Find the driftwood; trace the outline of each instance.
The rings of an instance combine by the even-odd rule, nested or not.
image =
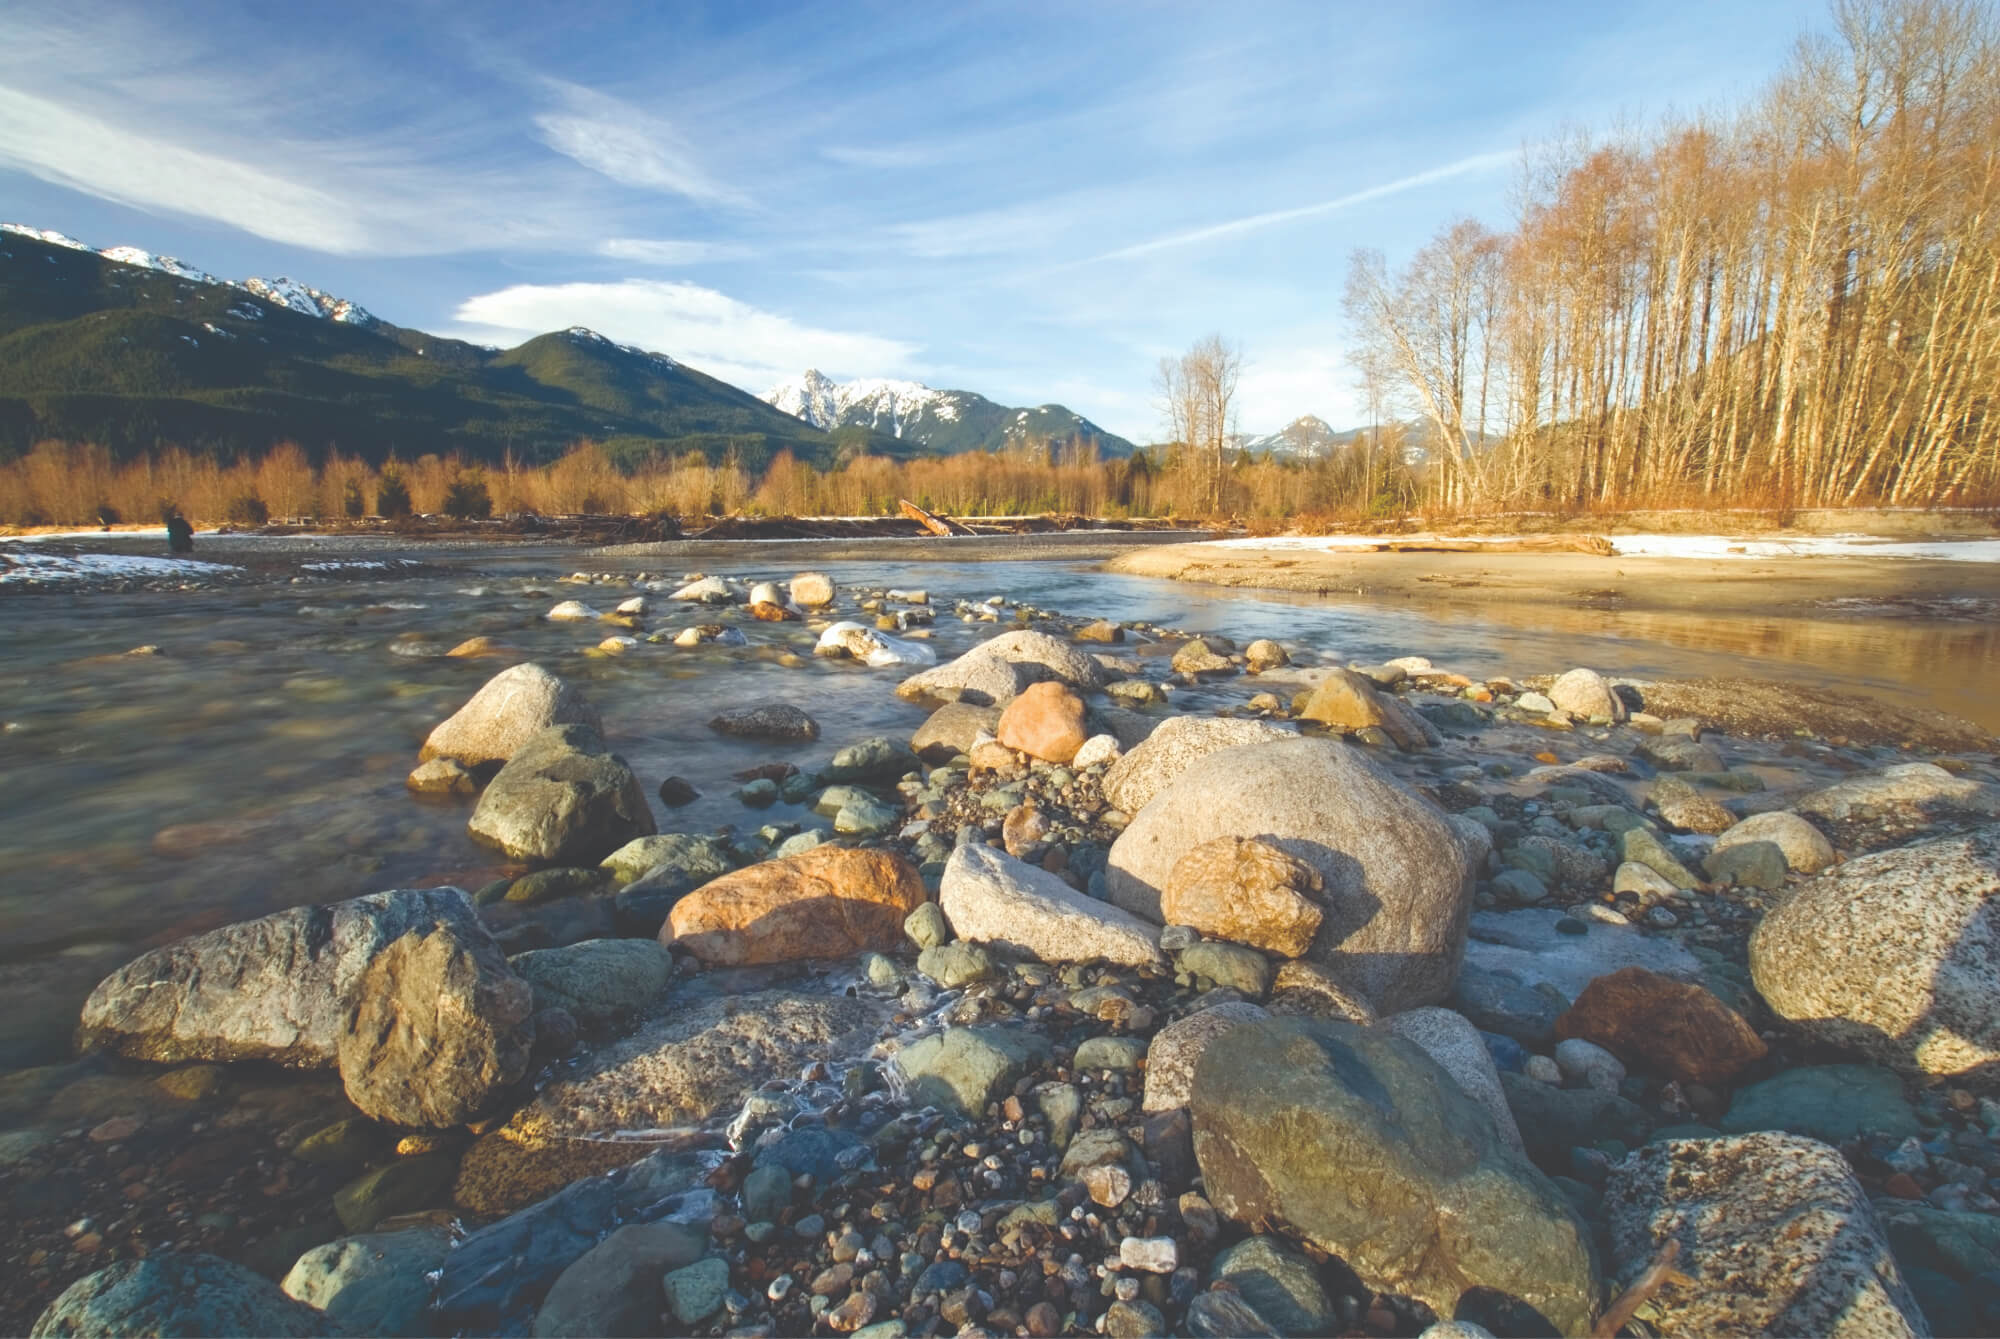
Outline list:
[[[1644,1303],[1668,1281],[1693,1282],[1672,1268],[1682,1248],[1679,1239],[1669,1239],[1636,1281],[1612,1302],[1591,1332],[1593,1339],[1613,1339]]]
[[[1602,556],[1615,556],[1615,546],[1604,537],[1592,535],[1548,535],[1483,541],[1440,539],[1387,540],[1370,546],[1376,552],[1510,553],[1521,552],[1574,552]]]
[[[906,499],[899,499],[899,507],[904,515],[920,523],[932,534],[943,537],[969,536],[975,532],[965,526],[933,513]]]

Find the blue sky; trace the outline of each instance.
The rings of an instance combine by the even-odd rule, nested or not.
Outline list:
[[[1728,109],[1758,91],[1806,26],[1826,27],[1823,0],[1631,0],[1627,3],[797,5],[373,3],[272,5],[15,1],[0,10],[0,218],[175,255],[225,277],[292,275],[401,324],[502,345],[574,323],[671,355],[758,393],[810,365],[836,377],[903,376],[1019,404],[1061,401],[1125,436],[1151,441],[1160,426],[1150,382],[1158,359],[1215,330],[1243,346],[1242,428],[1262,433],[1309,412],[1342,426],[1360,420],[1338,307],[1349,250],[1378,246],[1395,262],[1460,213],[1503,227],[1522,148],[1575,128],[1641,127],[1665,113]]]

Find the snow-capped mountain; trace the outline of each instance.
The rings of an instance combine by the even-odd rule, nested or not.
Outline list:
[[[762,398],[773,407],[827,431],[845,427],[859,427],[912,442],[934,452],[949,454],[970,450],[995,450],[1021,441],[1094,441],[1105,455],[1130,455],[1133,445],[1061,405],[1044,405],[1028,409],[1009,408],[970,391],[939,390],[914,381],[874,378],[837,382],[813,368],[767,392]]]
[[[222,280],[176,258],[152,253],[130,245],[98,249],[65,234],[14,223],[0,223],[0,233],[11,233],[74,250],[93,253],[117,263],[149,269],[194,282],[242,289],[267,301],[303,315],[364,326],[375,323],[375,318],[359,305],[284,277],[266,279],[254,277],[238,281]]]
[[[1253,456],[1275,455],[1300,459],[1316,459],[1325,457],[1339,445],[1353,437],[1352,433],[1338,433],[1318,417],[1308,414],[1296,419],[1277,432],[1243,439],[1238,444],[1242,450]]]

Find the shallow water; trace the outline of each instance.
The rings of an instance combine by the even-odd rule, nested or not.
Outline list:
[[[559,582],[572,569],[659,573],[662,560],[505,549],[456,557],[451,571],[185,593],[33,597],[7,603],[0,661],[0,870],[0,1070],[63,1059],[81,999],[102,976],[148,946],[283,907],[422,882],[485,883],[498,861],[464,834],[469,800],[417,800],[403,786],[423,736],[505,662],[443,659],[441,650],[481,633],[519,649],[582,684],[649,792],[668,774],[689,778],[703,797],[683,810],[655,809],[664,830],[701,830],[807,818],[797,807],[750,812],[734,800],[734,771],[780,758],[811,769],[844,744],[877,732],[906,738],[925,714],[892,694],[899,672],[811,658],[815,635],[800,624],[740,623],[751,644],[737,650],[643,645],[616,659],[582,656],[612,628],[545,621],[550,605],[574,597],[606,611],[628,591]],[[1094,571],[1094,562],[924,563],[826,563],[841,586],[926,587],[941,611],[932,644],[947,659],[993,630],[954,618],[948,602],[997,594],[1057,611],[1279,640],[1339,661],[1419,653],[1466,674],[1527,674],[1587,663],[1611,674],[1787,676],[1944,708],[1999,728],[2000,632],[1986,625],[1856,614],[1822,619],[1718,618],[1523,607],[1478,616],[1413,608],[1385,608],[1304,594],[1225,591]],[[802,746],[720,738],[705,723],[717,710],[775,696],[804,705],[822,724],[822,740]],[[1179,695],[1183,708],[1245,698],[1257,683],[1238,680]],[[737,576],[788,575],[800,560],[756,567],[717,556],[706,568]],[[704,620],[655,596],[648,629]],[[775,663],[785,650],[807,657],[797,669]],[[147,643],[160,655],[122,654]]]

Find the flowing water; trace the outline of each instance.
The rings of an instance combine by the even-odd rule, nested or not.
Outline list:
[[[24,597],[0,609],[0,1071],[62,1060],[81,1000],[98,979],[148,946],[284,907],[417,883],[484,883],[497,860],[465,835],[468,801],[417,799],[403,785],[423,736],[505,662],[444,658],[443,649],[485,634],[579,682],[602,713],[608,736],[650,790],[669,774],[688,778],[703,798],[658,816],[669,831],[805,819],[789,806],[753,813],[735,801],[733,772],[779,758],[812,768],[841,745],[875,733],[907,738],[925,714],[892,694],[899,672],[810,657],[815,635],[800,624],[743,623],[747,648],[640,646],[615,659],[583,656],[611,628],[545,621],[550,605],[573,597],[607,610],[630,590],[561,583],[571,569],[659,574],[667,560],[543,550],[485,550],[436,558],[414,577],[357,569],[330,579],[182,593]],[[1049,610],[1278,640],[1331,658],[1369,660],[1414,653],[1469,674],[1533,674],[1586,663],[1610,674],[1793,677],[1956,712],[1999,728],[2000,634],[1990,623],[1871,617],[1866,609],[1819,619],[1693,616],[1514,607],[1480,613],[1383,607],[1319,596],[1218,590],[1099,572],[1089,559],[964,563],[893,561],[817,563],[843,586],[927,588],[940,609],[932,644],[947,659],[993,631],[953,616],[949,601],[1000,595]],[[705,726],[717,711],[770,697],[806,706],[824,730],[816,745],[721,738]],[[812,559],[804,552],[748,562],[722,551],[671,567],[781,578]],[[1182,707],[1243,699],[1258,687],[1242,679],[1182,694]],[[654,596],[648,629],[703,620]]]

